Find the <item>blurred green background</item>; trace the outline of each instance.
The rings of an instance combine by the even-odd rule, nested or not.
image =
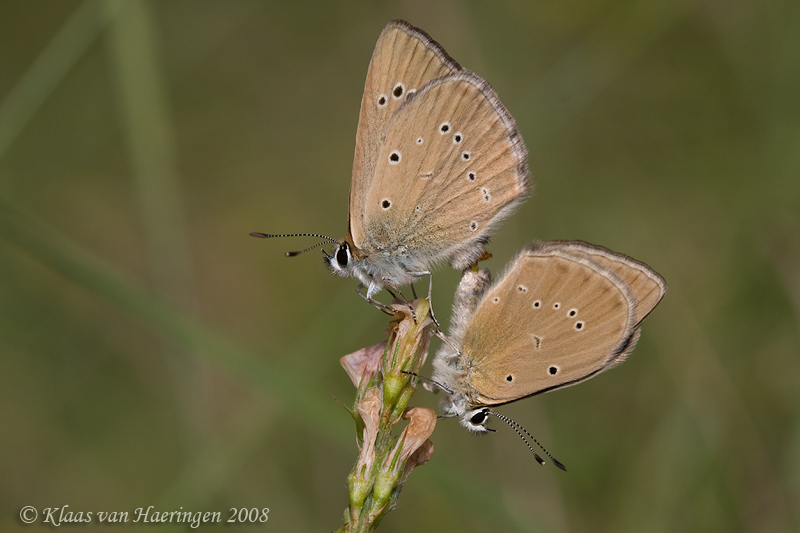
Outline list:
[[[382,339],[388,320],[355,295],[355,282],[330,276],[316,251],[288,260],[282,252],[315,243],[311,240],[258,241],[248,232],[320,232],[340,238],[346,230],[348,190],[361,90],[374,43],[388,19],[404,18],[428,31],[464,66],[486,77],[515,116],[530,151],[535,194],[492,240],[489,267],[497,271],[530,239],[588,239],[652,264],[670,283],[666,299],[646,322],[638,348],[626,364],[590,382],[500,409],[532,431],[571,471],[539,467],[514,433],[503,426],[486,438],[471,437],[453,421],[439,422],[432,462],[414,472],[381,531],[798,531],[800,523],[800,3],[790,0],[769,2],[603,1],[285,2],[221,1],[37,2],[5,0],[0,9],[0,528],[33,531],[18,518],[21,507],[69,507],[76,511],[129,511],[151,505],[162,511],[270,507],[268,523],[234,530],[329,531],[338,527],[347,502],[346,477],[357,455],[353,423],[332,397],[351,402],[354,392],[337,358]],[[436,277],[434,300],[444,323],[458,274],[445,267]],[[421,390],[412,403],[435,407],[437,398]],[[96,531],[147,530],[95,524]]]

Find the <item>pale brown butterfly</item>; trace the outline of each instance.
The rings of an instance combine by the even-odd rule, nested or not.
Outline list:
[[[491,408],[531,396],[582,382],[622,362],[635,347],[643,320],[661,300],[668,289],[664,279],[650,267],[625,255],[580,241],[535,242],[513,259],[504,273],[492,284],[487,270],[476,272],[466,270],[456,294],[450,338],[460,351],[444,344],[435,357],[433,380],[444,390],[443,409],[446,416],[458,417],[462,425],[470,431],[480,433],[488,431],[486,424],[490,414],[497,416],[519,431],[522,427],[505,417],[494,413]]]
[[[367,300],[384,287],[396,288],[416,281],[440,263],[447,261],[460,270],[481,258],[491,230],[524,200],[529,190],[526,150],[513,118],[485,80],[459,66],[428,34],[404,21],[394,19],[382,31],[370,61],[359,117],[349,204],[349,232],[341,241],[314,234],[338,245],[333,254],[325,256],[333,273],[357,278],[366,289]],[[256,237],[273,237],[278,235],[251,233]]]

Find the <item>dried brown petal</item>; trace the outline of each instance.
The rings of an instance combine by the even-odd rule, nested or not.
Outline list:
[[[364,398],[358,403],[356,408],[363,421],[364,425],[363,441],[356,469],[356,472],[367,472],[370,470],[375,458],[375,445],[380,419],[381,397],[380,390],[376,387],[371,387],[366,393]]]
[[[398,453],[397,448],[388,457],[383,465],[388,468],[394,459],[395,468],[405,464],[409,459],[428,439],[432,434],[434,430],[437,418],[435,412],[428,408],[420,407],[415,407],[404,411],[403,418],[411,420],[401,434],[398,445],[403,444]]]
[[[434,449],[433,443],[429,440],[426,440],[410,457],[405,466],[403,477],[403,481],[413,469],[426,463],[431,459]]]
[[[368,383],[375,374],[380,370],[382,357],[387,342],[383,342],[375,345],[366,347],[344,356],[340,359],[340,363],[347,373],[356,388],[357,388],[363,383]]]

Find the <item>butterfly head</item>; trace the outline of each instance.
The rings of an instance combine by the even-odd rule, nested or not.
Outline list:
[[[471,433],[483,434],[494,431],[486,427],[490,412],[489,408],[484,406],[480,407],[469,407],[466,395],[457,391],[455,391],[442,400],[442,409],[446,417],[457,417],[461,425]]]
[[[457,417],[461,425],[471,433],[484,434],[493,430],[486,427],[490,412],[489,408],[485,406],[475,407],[473,402],[468,399],[468,394],[459,386],[457,381],[451,381],[447,382],[448,372],[433,375],[435,379],[444,379],[446,384],[439,385],[445,393],[445,397],[442,399],[441,406],[445,417]]]
[[[475,407],[470,407],[467,395],[458,390],[446,392],[446,397],[442,399],[441,407],[445,417],[457,417],[461,425],[471,433],[480,434],[485,434],[494,430],[487,428],[486,424],[489,418],[490,410],[487,406]]]
[[[459,420],[462,426],[472,433],[483,434],[493,431],[486,427],[486,424],[489,418],[489,408],[484,407],[483,407],[467,411],[460,416]]]
[[[331,255],[323,250],[325,256],[325,260],[332,272],[338,275],[345,276],[353,276],[353,264],[354,266],[353,248],[346,238],[337,244],[337,246]]]
[[[352,239],[349,235],[341,240],[331,254],[329,254],[323,250],[325,257],[325,261],[332,273],[345,277],[353,277],[359,280],[364,286],[368,288],[368,296],[370,297],[380,290],[383,285],[380,281],[375,281],[381,279],[370,267],[370,263],[353,243]]]

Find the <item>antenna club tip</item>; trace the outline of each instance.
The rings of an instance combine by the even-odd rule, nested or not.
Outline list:
[[[267,238],[267,235],[263,233],[257,232],[250,232],[249,235],[253,237],[260,238]]]
[[[553,462],[553,464],[562,470],[566,472],[568,471],[566,467],[561,463],[555,459],[553,458],[551,458]]]
[[[285,252],[284,256],[287,257],[294,257],[300,254],[298,253],[300,252]]]

